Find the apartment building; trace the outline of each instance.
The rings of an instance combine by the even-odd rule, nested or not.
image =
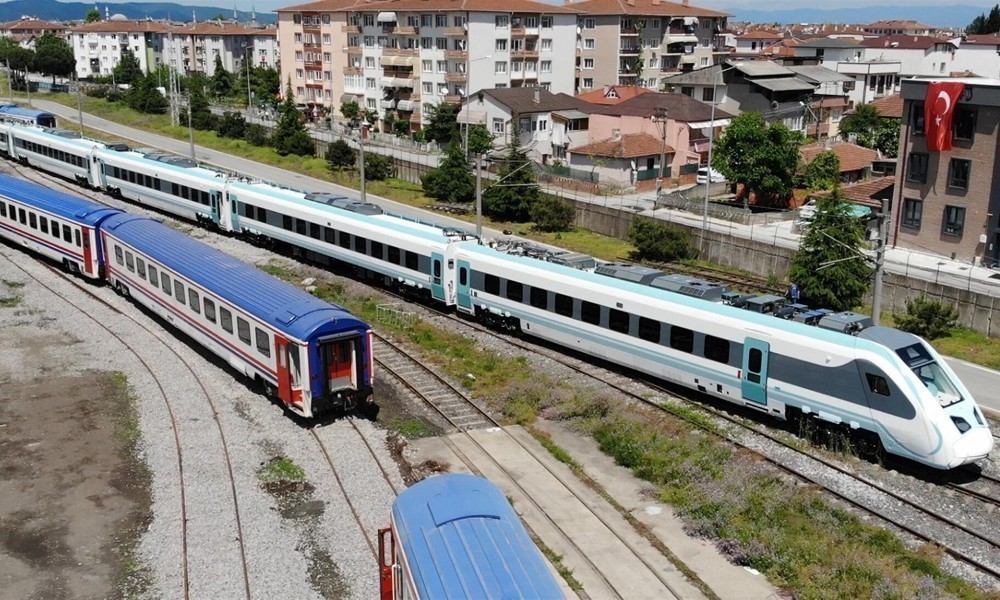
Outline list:
[[[726,25],[727,13],[690,6],[689,2],[678,3],[655,0],[586,0],[567,4],[580,12],[577,75],[577,92],[586,92],[608,85],[631,85],[660,90],[662,77],[712,65],[729,53],[720,35]]]
[[[221,56],[224,68],[233,72],[245,68],[247,57],[252,54],[255,65],[277,67],[278,55],[276,29],[261,29],[230,22],[210,22],[175,25],[164,21],[132,20],[116,15],[107,20],[68,28],[68,40],[75,53],[77,77],[109,76],[121,58],[122,53],[126,48],[133,53],[144,71],[156,70],[161,64],[169,64],[180,73],[187,75],[198,73],[213,75],[215,68],[215,55]]]
[[[486,0],[397,0],[369,3],[352,0],[325,0],[278,10],[278,38],[283,51],[280,64],[283,81],[291,81],[297,102],[335,111],[342,103],[354,101],[383,115],[392,110],[397,119],[408,119],[413,127],[419,127],[423,113],[421,106],[446,102],[458,104],[476,90],[535,86],[553,93],[573,93],[577,10],[523,0],[506,1],[502,8]]]
[[[9,22],[0,23],[0,36],[9,37],[20,46],[33,49],[35,41],[47,32],[62,36],[67,28],[61,24],[28,17]]]
[[[993,266],[1000,264],[1000,189],[993,184],[994,175],[1000,171],[996,151],[1000,126],[1000,80],[970,78],[941,80],[964,86],[952,102],[945,102],[936,91],[928,98],[933,80],[908,78],[901,83],[903,103],[899,158],[900,162],[892,203],[893,219],[890,234],[891,244]],[[934,109],[939,113],[951,111],[951,129],[941,132],[945,140],[950,140],[951,149],[933,151],[935,119],[925,123],[925,107],[928,101],[935,103]]]

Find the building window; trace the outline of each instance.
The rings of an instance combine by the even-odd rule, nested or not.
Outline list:
[[[492,125],[493,123],[493,133],[498,134],[504,134],[504,120],[501,118],[493,118]]]
[[[705,87],[702,92],[702,101],[707,102],[714,102],[715,98],[714,99],[715,89],[712,87]]]
[[[974,137],[976,123],[977,111],[963,108],[958,108],[955,112],[953,124],[953,135],[955,139],[968,141],[972,141]]]
[[[588,50],[592,50],[596,48],[596,40],[592,38],[589,38],[584,40],[584,49]]]
[[[596,20],[593,18],[586,18],[584,21],[584,29],[596,29]]]
[[[509,17],[506,15],[499,15],[495,17],[495,22],[496,28],[507,28],[509,24]]]
[[[375,15],[371,13],[367,13],[363,15],[363,25],[366,27],[370,27],[374,26],[375,22]]]
[[[584,78],[583,80],[582,87],[585,89],[589,89],[593,88],[593,78]]]
[[[508,49],[508,40],[504,39],[495,39],[495,50],[499,52],[506,52]]]
[[[448,19],[447,15],[443,15],[439,14],[440,15],[435,15],[435,26],[443,28],[448,26]]]
[[[540,62],[540,73],[551,73],[551,61],[544,60]]]
[[[438,60],[437,63],[437,72],[442,73],[448,73],[448,62],[445,60]]]
[[[585,58],[583,61],[583,68],[586,69],[594,69],[595,60],[592,58]]]
[[[971,160],[965,159],[953,158],[950,160],[949,171],[948,186],[952,188],[961,189],[968,189],[969,179],[971,168]]]
[[[331,36],[332,35],[328,33],[324,33],[322,36],[322,43],[325,45],[330,45],[332,40]]]
[[[495,63],[495,74],[503,74],[507,72],[507,63],[503,61],[499,61]]]
[[[550,16],[543,16],[540,21],[542,28],[552,28],[553,24],[553,18]]]
[[[925,135],[925,125],[924,120],[925,116],[923,103],[913,103],[911,106],[910,122],[914,135]]]
[[[963,231],[964,226],[965,208],[953,206],[945,206],[944,217],[942,232],[947,235],[961,236]]]
[[[421,27],[433,27],[433,15],[423,14],[425,15],[421,15]]]
[[[924,153],[911,153],[909,157],[909,169],[907,175],[907,181],[922,183],[926,183],[928,164],[928,154]]]
[[[908,228],[919,229],[921,225],[922,215],[922,205],[923,201],[919,199],[909,198],[904,198],[902,226]]]

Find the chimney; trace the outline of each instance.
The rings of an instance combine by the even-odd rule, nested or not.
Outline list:
[[[612,140],[613,142],[617,142],[621,141],[622,138],[620,129],[613,129],[612,132]]]
[[[689,0],[682,0],[682,5],[685,6],[689,6]]]
[[[659,6],[660,2],[659,0],[652,0],[651,4],[653,5],[651,6]]]
[[[604,96],[606,97],[608,94],[611,88],[611,86],[609,85],[604,85]]]
[[[534,94],[533,100],[535,104],[539,104],[540,102],[540,93],[539,89],[535,89]]]

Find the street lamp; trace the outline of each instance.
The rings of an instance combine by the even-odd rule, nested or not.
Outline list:
[[[471,64],[480,60],[492,59],[492,55],[486,55],[472,60],[467,59],[466,64],[466,92],[465,96],[466,102],[465,127],[463,135],[463,149],[466,156],[468,156],[468,140],[470,121],[470,116],[471,108],[470,103],[471,93],[473,90],[471,83]]]
[[[359,159],[360,165],[359,169],[360,173],[360,199],[362,203],[366,203],[366,191],[365,168],[365,154],[363,142],[366,125],[364,113],[356,123],[358,129]],[[350,123],[349,126],[356,124]]]
[[[659,172],[656,184],[656,197],[658,198],[661,192],[663,185],[664,168],[665,158],[666,138],[668,123],[668,109],[662,107],[654,109],[653,121],[656,123],[661,134],[661,148],[659,160]]]
[[[699,247],[699,252],[703,252],[705,233],[707,229],[709,197],[710,195],[710,186],[712,179],[712,157],[714,145],[714,135],[716,107],[718,103],[717,98],[717,88],[719,80],[725,72],[737,68],[738,65],[731,65],[720,70],[717,77],[713,77],[710,123],[707,175],[706,176],[703,209],[703,219]]]
[[[247,55],[252,55],[252,51],[254,47],[254,44],[250,44],[245,47],[244,54],[244,58],[247,68],[247,97],[248,101],[247,110],[247,115],[248,119],[252,120],[253,105],[252,100],[251,66],[252,58]]]

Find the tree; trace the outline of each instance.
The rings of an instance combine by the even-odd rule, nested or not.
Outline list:
[[[219,136],[225,138],[242,139],[246,136],[247,130],[247,121],[241,113],[235,112],[225,112],[223,117],[219,122],[216,130]]]
[[[101,19],[100,11],[95,7],[87,11],[85,18],[85,23],[87,24],[95,22],[102,20]]]
[[[483,193],[483,213],[496,219],[520,222],[526,222],[530,217],[530,209],[538,200],[541,194],[533,168],[525,153],[512,142],[509,146],[501,167],[498,172],[499,179]]]
[[[113,73],[114,79],[117,84],[127,84],[131,85],[134,81],[143,76],[143,72],[139,61],[133,53],[127,47],[123,47],[121,51],[121,58],[117,65],[114,66]]]
[[[833,189],[838,183],[840,179],[840,163],[839,158],[835,152],[829,150],[821,153],[805,166],[805,186],[811,189],[824,190]]]
[[[226,70],[222,61],[221,55],[215,55],[214,71],[210,81],[210,88],[217,97],[224,97],[229,95],[233,92],[234,86],[234,78],[233,74]]]
[[[799,161],[799,147],[803,140],[801,133],[791,131],[781,123],[766,124],[762,113],[750,111],[735,117],[715,145],[712,166],[731,181],[742,183],[746,186],[746,194],[753,192],[772,199],[784,199],[790,195]]]
[[[861,104],[854,111],[843,118],[840,127],[840,131],[845,134],[854,134],[856,143],[862,146],[878,150],[888,157],[895,157],[898,153],[900,125],[900,119],[881,117],[874,106],[867,104]]]
[[[357,154],[345,140],[339,139],[329,143],[325,156],[331,170],[336,171],[354,167],[357,160]]]
[[[354,121],[360,120],[361,116],[361,108],[357,101],[351,101],[342,104],[340,108],[341,113],[347,120]]]
[[[295,154],[305,156],[311,156],[315,154],[315,143],[304,127],[301,113],[295,105],[290,79],[286,88],[285,97],[279,109],[277,126],[272,140],[275,148],[280,155]]]
[[[443,102],[436,104],[430,104],[425,107],[428,123],[423,129],[427,140],[434,141],[444,145],[449,144],[454,138],[458,137],[457,118],[460,109],[459,105]]]
[[[157,88],[155,79],[150,75],[144,75],[134,80],[126,95],[126,99],[130,107],[134,110],[145,113],[154,114],[164,114],[169,106],[167,99],[161,94]]]
[[[906,315],[896,315],[895,324],[900,330],[909,332],[929,340],[950,335],[951,330],[955,327],[958,317],[958,311],[951,305],[931,300],[922,295],[906,303]]]
[[[669,262],[687,258],[691,255],[690,247],[690,234],[685,230],[674,227],[654,219],[640,217],[635,219],[631,228],[629,234],[636,248],[632,255],[636,260],[649,260],[663,262]]]
[[[365,164],[365,181],[381,181],[389,178],[395,176],[395,165],[392,157],[376,153],[369,152],[365,152],[364,156]]]
[[[790,280],[798,284],[802,298],[814,305],[840,311],[852,309],[860,304],[867,289],[873,270],[862,253],[866,233],[865,225],[853,216],[849,203],[844,200],[838,187],[831,194],[820,198],[816,202],[817,210],[794,258],[789,273]]]
[[[485,126],[478,124],[472,124],[469,129],[468,138],[468,150],[470,154],[488,154],[493,148],[493,143],[496,136],[488,130]]]
[[[35,56],[32,69],[43,74],[51,76],[54,85],[56,77],[67,77],[74,72],[76,63],[73,50],[65,39],[50,33],[47,33],[37,40],[35,48]]]
[[[989,15],[982,14],[974,19],[966,28],[966,33],[972,35],[986,35],[1000,32],[1000,5],[995,5],[990,11]]]
[[[441,202],[457,203],[472,202],[475,198],[475,185],[474,178],[470,170],[470,166],[461,145],[458,141],[453,141],[449,146],[445,157],[438,167],[431,170],[420,178],[424,194]]]
[[[535,224],[536,229],[547,232],[568,231],[572,228],[572,224],[575,216],[575,208],[570,204],[557,196],[544,193],[530,209],[530,218]]]
[[[198,84],[193,84],[188,86],[189,100],[189,108],[191,112],[191,122],[193,128],[201,130],[212,130],[216,129],[217,118],[212,114],[208,100],[205,96],[202,86]],[[182,124],[186,119],[186,114],[181,120]]]

